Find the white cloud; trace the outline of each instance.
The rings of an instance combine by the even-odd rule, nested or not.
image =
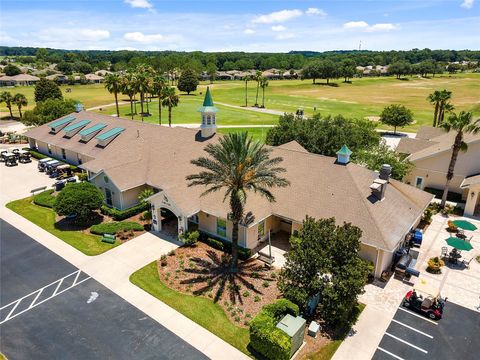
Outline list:
[[[106,30],[86,29],[82,29],[78,31],[78,33],[82,39],[96,41],[108,39],[110,36],[110,32]]]
[[[274,38],[277,40],[284,40],[291,39],[295,37],[295,35],[291,33],[283,33],[278,35]]]
[[[125,33],[123,37],[125,40],[130,41],[144,43],[151,43],[164,41],[167,39],[161,34],[144,34],[141,32],[132,32],[128,33]]]
[[[393,24],[389,23],[381,23],[370,26],[367,29],[368,32],[378,32],[396,30],[397,28],[397,26]]]
[[[352,21],[344,24],[343,27],[346,29],[361,29],[368,28],[368,23],[364,21]]]
[[[367,22],[363,21],[351,21],[353,22],[348,22],[343,25],[344,28],[348,30],[361,30],[367,32],[387,32],[389,31],[398,29],[399,28],[395,25],[390,23],[380,23],[372,25],[369,25]]]
[[[276,25],[271,27],[271,30],[277,32],[285,31],[287,28],[285,26],[281,25]]]
[[[246,29],[242,32],[244,32],[244,34],[251,35],[256,33],[256,31],[252,29],[248,29],[250,28]]]
[[[474,4],[474,0],[464,0],[462,4],[461,3],[461,7],[468,9],[471,9],[472,8]]]
[[[149,9],[153,8],[152,2],[151,4],[149,0],[124,0],[124,2],[134,8],[140,8]]]
[[[317,8],[316,8],[310,7],[312,8],[308,8],[305,12],[305,14],[310,15],[316,15],[323,16],[327,16],[327,14],[324,10]]]
[[[299,17],[303,14],[301,10],[295,9],[291,10],[283,10],[275,12],[268,14],[258,16],[251,21],[254,23],[261,23],[266,24],[284,22],[290,20],[294,18]]]

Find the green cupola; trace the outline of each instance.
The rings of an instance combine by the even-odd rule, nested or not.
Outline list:
[[[208,86],[207,88],[203,104],[198,110],[201,114],[202,118],[201,127],[200,125],[202,137],[206,138],[213,136],[216,132],[216,114],[218,110],[214,105],[211,93]]]
[[[337,156],[337,163],[346,165],[347,164],[350,162],[350,157],[352,153],[352,151],[345,145],[344,144],[340,150],[336,152]]]

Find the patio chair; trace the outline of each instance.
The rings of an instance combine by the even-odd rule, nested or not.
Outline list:
[[[471,262],[473,258],[468,259],[470,260],[464,259],[462,262],[463,265],[468,269],[470,269],[470,262]]]
[[[444,246],[444,247],[441,248],[441,258],[443,258],[447,257],[448,253],[448,248]]]

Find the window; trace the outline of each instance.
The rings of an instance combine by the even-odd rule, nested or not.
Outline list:
[[[206,122],[206,116],[204,115],[202,115],[202,124],[204,124],[205,126]]]
[[[226,237],[226,220],[222,218],[217,218],[217,225],[216,223],[217,229],[217,235],[224,237]]]
[[[66,153],[65,149],[61,149],[62,155],[62,157],[65,161],[66,157]]]
[[[209,114],[207,117],[207,125],[210,125],[211,123],[211,117]]]
[[[105,188],[105,196],[107,205],[112,206],[112,192],[109,190],[111,189]]]
[[[263,221],[258,224],[258,237],[259,239],[264,237],[265,235],[265,221]]]
[[[192,216],[188,219],[188,220],[193,223],[198,224],[199,222],[199,218],[197,214],[196,214]]]
[[[104,176],[104,182],[107,183],[109,182],[109,180],[107,176]]]
[[[415,186],[418,188],[423,189],[423,184],[424,180],[423,177],[416,177],[415,182]]]
[[[51,154],[52,154],[52,149],[50,144],[47,144],[48,153]]]

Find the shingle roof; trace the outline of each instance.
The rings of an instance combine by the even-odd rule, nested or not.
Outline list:
[[[272,147],[272,155],[284,158],[281,166],[287,169],[285,176],[290,182],[290,187],[272,190],[277,202],[271,203],[254,193],[248,195],[246,210],[252,211],[257,222],[273,214],[299,222],[308,215],[318,218],[335,217],[338,223],[350,222],[360,227],[363,232],[362,242],[381,249],[393,250],[419,217],[432,198],[431,195],[413,187],[394,180],[388,183],[384,201],[376,201],[371,195],[370,186],[378,174],[356,164],[340,165],[335,164],[336,158],[323,156],[309,153],[296,142],[291,142],[278,147]],[[50,134],[48,124],[26,132],[27,136],[90,156],[95,159],[84,163],[82,167],[96,173],[103,170],[115,185],[122,191],[146,184],[163,189],[172,201],[187,215],[192,215],[201,210],[216,216],[226,217],[229,211],[228,204],[223,202],[223,194],[219,192],[202,197],[203,187],[188,187],[185,176],[199,172],[199,168],[191,164],[191,160],[204,154],[203,149],[207,143],[218,141],[218,136],[205,140],[201,139],[197,130],[178,127],[170,128],[113,117],[91,112],[72,113],[79,120],[86,119],[91,120],[89,127],[101,122],[109,125],[102,131],[115,127],[122,127],[126,130],[103,149],[96,146],[95,139],[85,143],[78,142],[80,135],[75,135],[70,139]]]
[[[435,144],[435,142],[428,140],[427,140],[412,138],[404,137],[406,138],[401,138],[399,143],[395,150],[399,153],[404,154],[411,154],[429,147]]]
[[[416,136],[416,139],[430,140],[434,138],[442,135],[445,134],[445,130],[441,128],[432,127],[428,126],[423,126],[418,129]]]

